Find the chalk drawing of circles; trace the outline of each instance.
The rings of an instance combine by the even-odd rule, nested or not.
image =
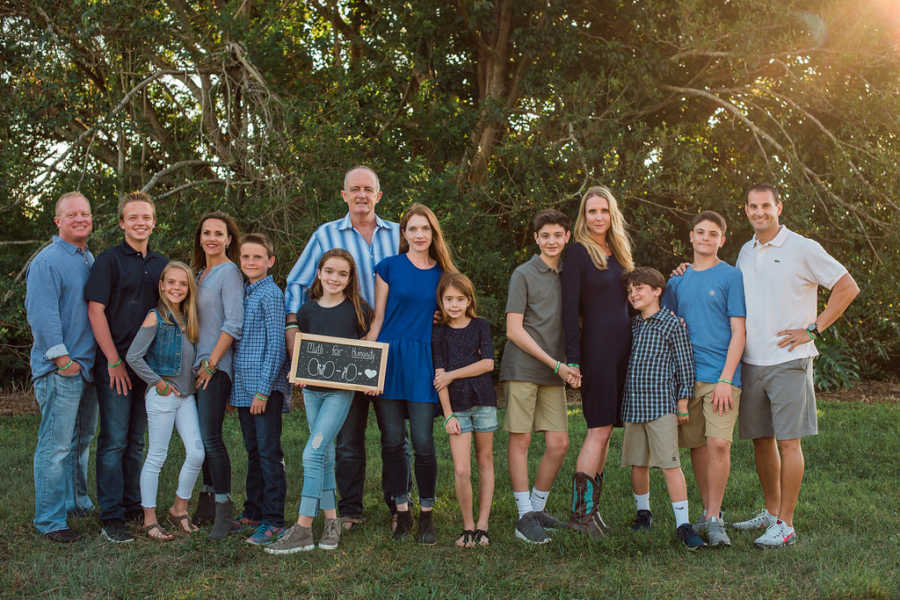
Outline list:
[[[310,376],[315,377],[319,375],[320,369],[319,361],[315,358],[313,358],[308,361],[307,366],[307,371]]]
[[[321,375],[330,380],[333,376],[335,371],[335,366],[333,361],[327,361],[320,369]]]
[[[358,374],[358,370],[356,365],[351,363],[345,367],[343,373],[343,377],[344,381],[348,382],[352,382],[356,379]]]
[[[369,379],[374,379],[377,374],[377,371],[372,369],[365,369],[364,372],[365,376]]]

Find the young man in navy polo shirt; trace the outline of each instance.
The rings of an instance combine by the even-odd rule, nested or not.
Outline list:
[[[100,416],[100,428],[97,446],[97,483],[102,535],[110,542],[129,542],[133,540],[125,524],[126,519],[138,519],[141,515],[139,478],[147,420],[144,399],[146,385],[127,366],[122,360],[149,309],[157,305],[159,276],[169,260],[149,248],[149,238],[155,225],[155,205],[147,193],[133,192],[121,197],[118,208],[119,226],[124,232],[124,242],[107,250],[97,257],[85,287],[90,324],[99,347],[94,368]]]

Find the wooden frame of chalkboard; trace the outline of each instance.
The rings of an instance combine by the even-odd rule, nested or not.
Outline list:
[[[387,343],[303,333],[299,331],[295,340],[289,377],[290,381],[297,384],[339,389],[366,391],[364,392],[383,390],[389,345]],[[353,383],[359,380],[368,381],[375,379],[376,384]],[[377,371],[377,376],[370,376],[372,371]]]

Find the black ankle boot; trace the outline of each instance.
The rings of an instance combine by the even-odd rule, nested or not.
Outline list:
[[[214,519],[215,502],[213,492],[200,492],[196,509],[192,519],[193,523],[199,526],[203,526],[211,524]]]
[[[436,536],[433,524],[433,511],[420,511],[417,534],[416,538],[419,543],[426,545],[436,545]]]
[[[233,515],[233,505],[230,499],[224,502],[215,502],[215,518],[213,526],[208,537],[212,540],[220,540],[225,538],[231,531]]]
[[[407,511],[397,511],[397,526],[393,533],[393,540],[401,540],[406,538],[410,533],[412,526],[412,519],[410,511],[406,510]]]

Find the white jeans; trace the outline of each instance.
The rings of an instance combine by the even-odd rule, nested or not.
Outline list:
[[[184,445],[186,456],[179,475],[176,493],[179,498],[190,499],[197,478],[201,470],[204,459],[204,448],[200,432],[198,415],[194,395],[178,396],[171,392],[168,396],[161,396],[156,390],[155,386],[148,386],[146,397],[146,408],[148,420],[148,435],[149,445],[147,455],[140,474],[141,505],[146,508],[156,507],[159,474],[165,461],[174,424]]]

